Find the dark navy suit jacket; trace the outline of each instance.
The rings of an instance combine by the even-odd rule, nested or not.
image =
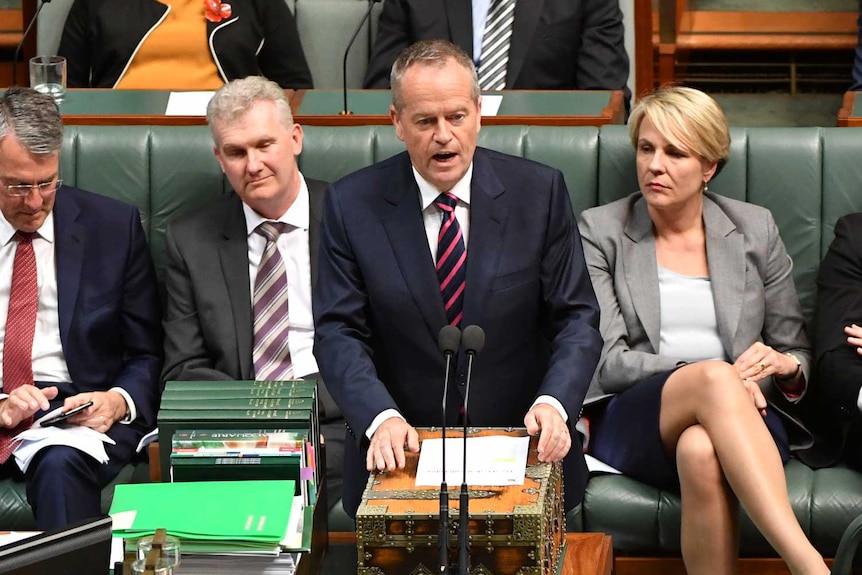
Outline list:
[[[113,466],[120,467],[129,460],[141,436],[155,426],[160,394],[158,381],[162,360],[162,338],[160,310],[155,274],[137,209],[115,200],[64,185],[57,193],[54,216],[60,335],[64,354],[72,382],[58,385],[61,392],[51,407],[59,405],[65,397],[83,392],[105,391],[113,387],[124,388],[135,402],[138,418],[130,425],[115,424],[108,434],[117,442],[117,446],[105,445]]]
[[[349,435],[345,448],[344,508],[350,515],[356,512],[367,477],[364,454],[368,444],[364,434],[374,417],[387,408],[396,409],[414,426],[440,425],[445,363],[436,339],[446,320],[438,281],[423,224],[418,190],[407,153],[403,153],[337,181],[324,203],[318,283],[314,293],[315,353],[323,377],[346,417]],[[479,148],[474,156],[463,326],[480,325],[486,333],[486,345],[474,362],[468,409],[469,423],[475,426],[519,426],[538,394],[558,398],[568,412],[570,427],[576,422],[603,344],[598,328],[598,307],[584,260],[579,234],[561,172],[534,162]],[[575,444],[565,463],[567,506],[581,502],[587,475],[581,450]],[[457,359],[447,412],[450,425],[456,423],[465,388],[467,363],[462,353]]]

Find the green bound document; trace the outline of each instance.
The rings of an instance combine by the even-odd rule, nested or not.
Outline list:
[[[315,389],[314,385],[297,386],[268,387],[262,388],[251,387],[243,389],[233,387],[218,387],[210,389],[202,389],[198,386],[183,389],[176,386],[167,387],[162,395],[162,401],[169,400],[200,400],[223,399],[296,398],[315,398]],[[181,382],[185,383],[195,383],[193,382]]]
[[[122,484],[116,487],[110,513],[114,519],[114,534],[124,538],[151,535],[159,528],[165,528],[168,533],[184,540],[215,541],[231,541],[243,545],[247,544],[276,545],[285,537],[290,517],[295,483],[289,480],[265,480],[261,481],[215,481],[172,483]]]
[[[261,394],[279,394],[291,391],[312,390],[316,389],[316,380],[287,380],[283,381],[273,380],[234,380],[212,381],[166,381],[165,392],[183,392],[191,390],[203,390],[209,392],[230,390],[247,394],[254,392]]]
[[[316,400],[313,396],[305,397],[256,397],[234,398],[220,398],[178,397],[174,395],[168,396],[163,395],[160,406],[164,410],[190,410],[213,409],[250,409],[254,410],[275,409],[287,410],[292,409],[305,409],[310,410],[314,408]]]

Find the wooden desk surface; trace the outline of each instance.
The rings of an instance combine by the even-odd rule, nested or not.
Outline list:
[[[625,118],[623,93],[619,91],[505,91],[498,115],[483,117],[482,123],[486,125],[530,125],[597,126],[614,123],[623,123]],[[59,108],[67,125],[205,125],[207,119],[203,115],[183,116],[166,116],[165,112],[171,91],[88,89],[70,89]],[[297,122],[304,125],[336,126],[387,125],[391,123],[389,116],[390,92],[381,90],[348,90],[348,106],[354,113],[343,116],[343,94],[341,90],[286,90]]]
[[[845,93],[842,105],[838,113],[837,123],[838,127],[862,127],[862,101],[856,97],[862,96],[862,92],[849,91]]]
[[[613,557],[611,537],[602,533],[567,533],[566,538],[567,549],[562,571],[562,575],[611,575],[613,567]]]

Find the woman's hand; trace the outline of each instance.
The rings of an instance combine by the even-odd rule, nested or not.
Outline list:
[[[757,382],[767,377],[772,376],[785,379],[792,377],[797,373],[799,367],[796,361],[784,354],[760,342],[756,342],[740,355],[733,364],[742,379]],[[862,334],[862,328],[859,333]]]

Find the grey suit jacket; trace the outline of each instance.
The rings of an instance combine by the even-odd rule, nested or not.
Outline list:
[[[166,270],[165,362],[161,380],[209,380],[254,379],[252,358],[253,340],[252,308],[249,281],[246,225],[239,196],[232,194],[223,200],[171,222],[166,235],[168,262]],[[313,287],[317,279],[317,257],[323,198],[328,184],[306,178],[310,199],[310,227],[311,281]]]
[[[621,392],[649,376],[673,369],[678,363],[677,359],[660,355],[660,301],[654,237],[647,205],[639,191],[623,199],[582,212],[580,223],[586,259],[601,311],[601,330],[604,340],[601,358],[586,399],[589,404]],[[707,254],[719,333],[727,359],[732,362],[752,344],[761,341],[781,352],[791,352],[801,360],[804,375],[809,381],[811,352],[804,330],[804,320],[792,276],[792,262],[786,251],[771,213],[763,207],[708,193],[704,197],[703,218],[705,222]],[[770,377],[760,382],[768,401],[795,426],[790,426],[792,448],[802,448],[811,445],[811,436],[795,415],[795,408],[777,388]]]

